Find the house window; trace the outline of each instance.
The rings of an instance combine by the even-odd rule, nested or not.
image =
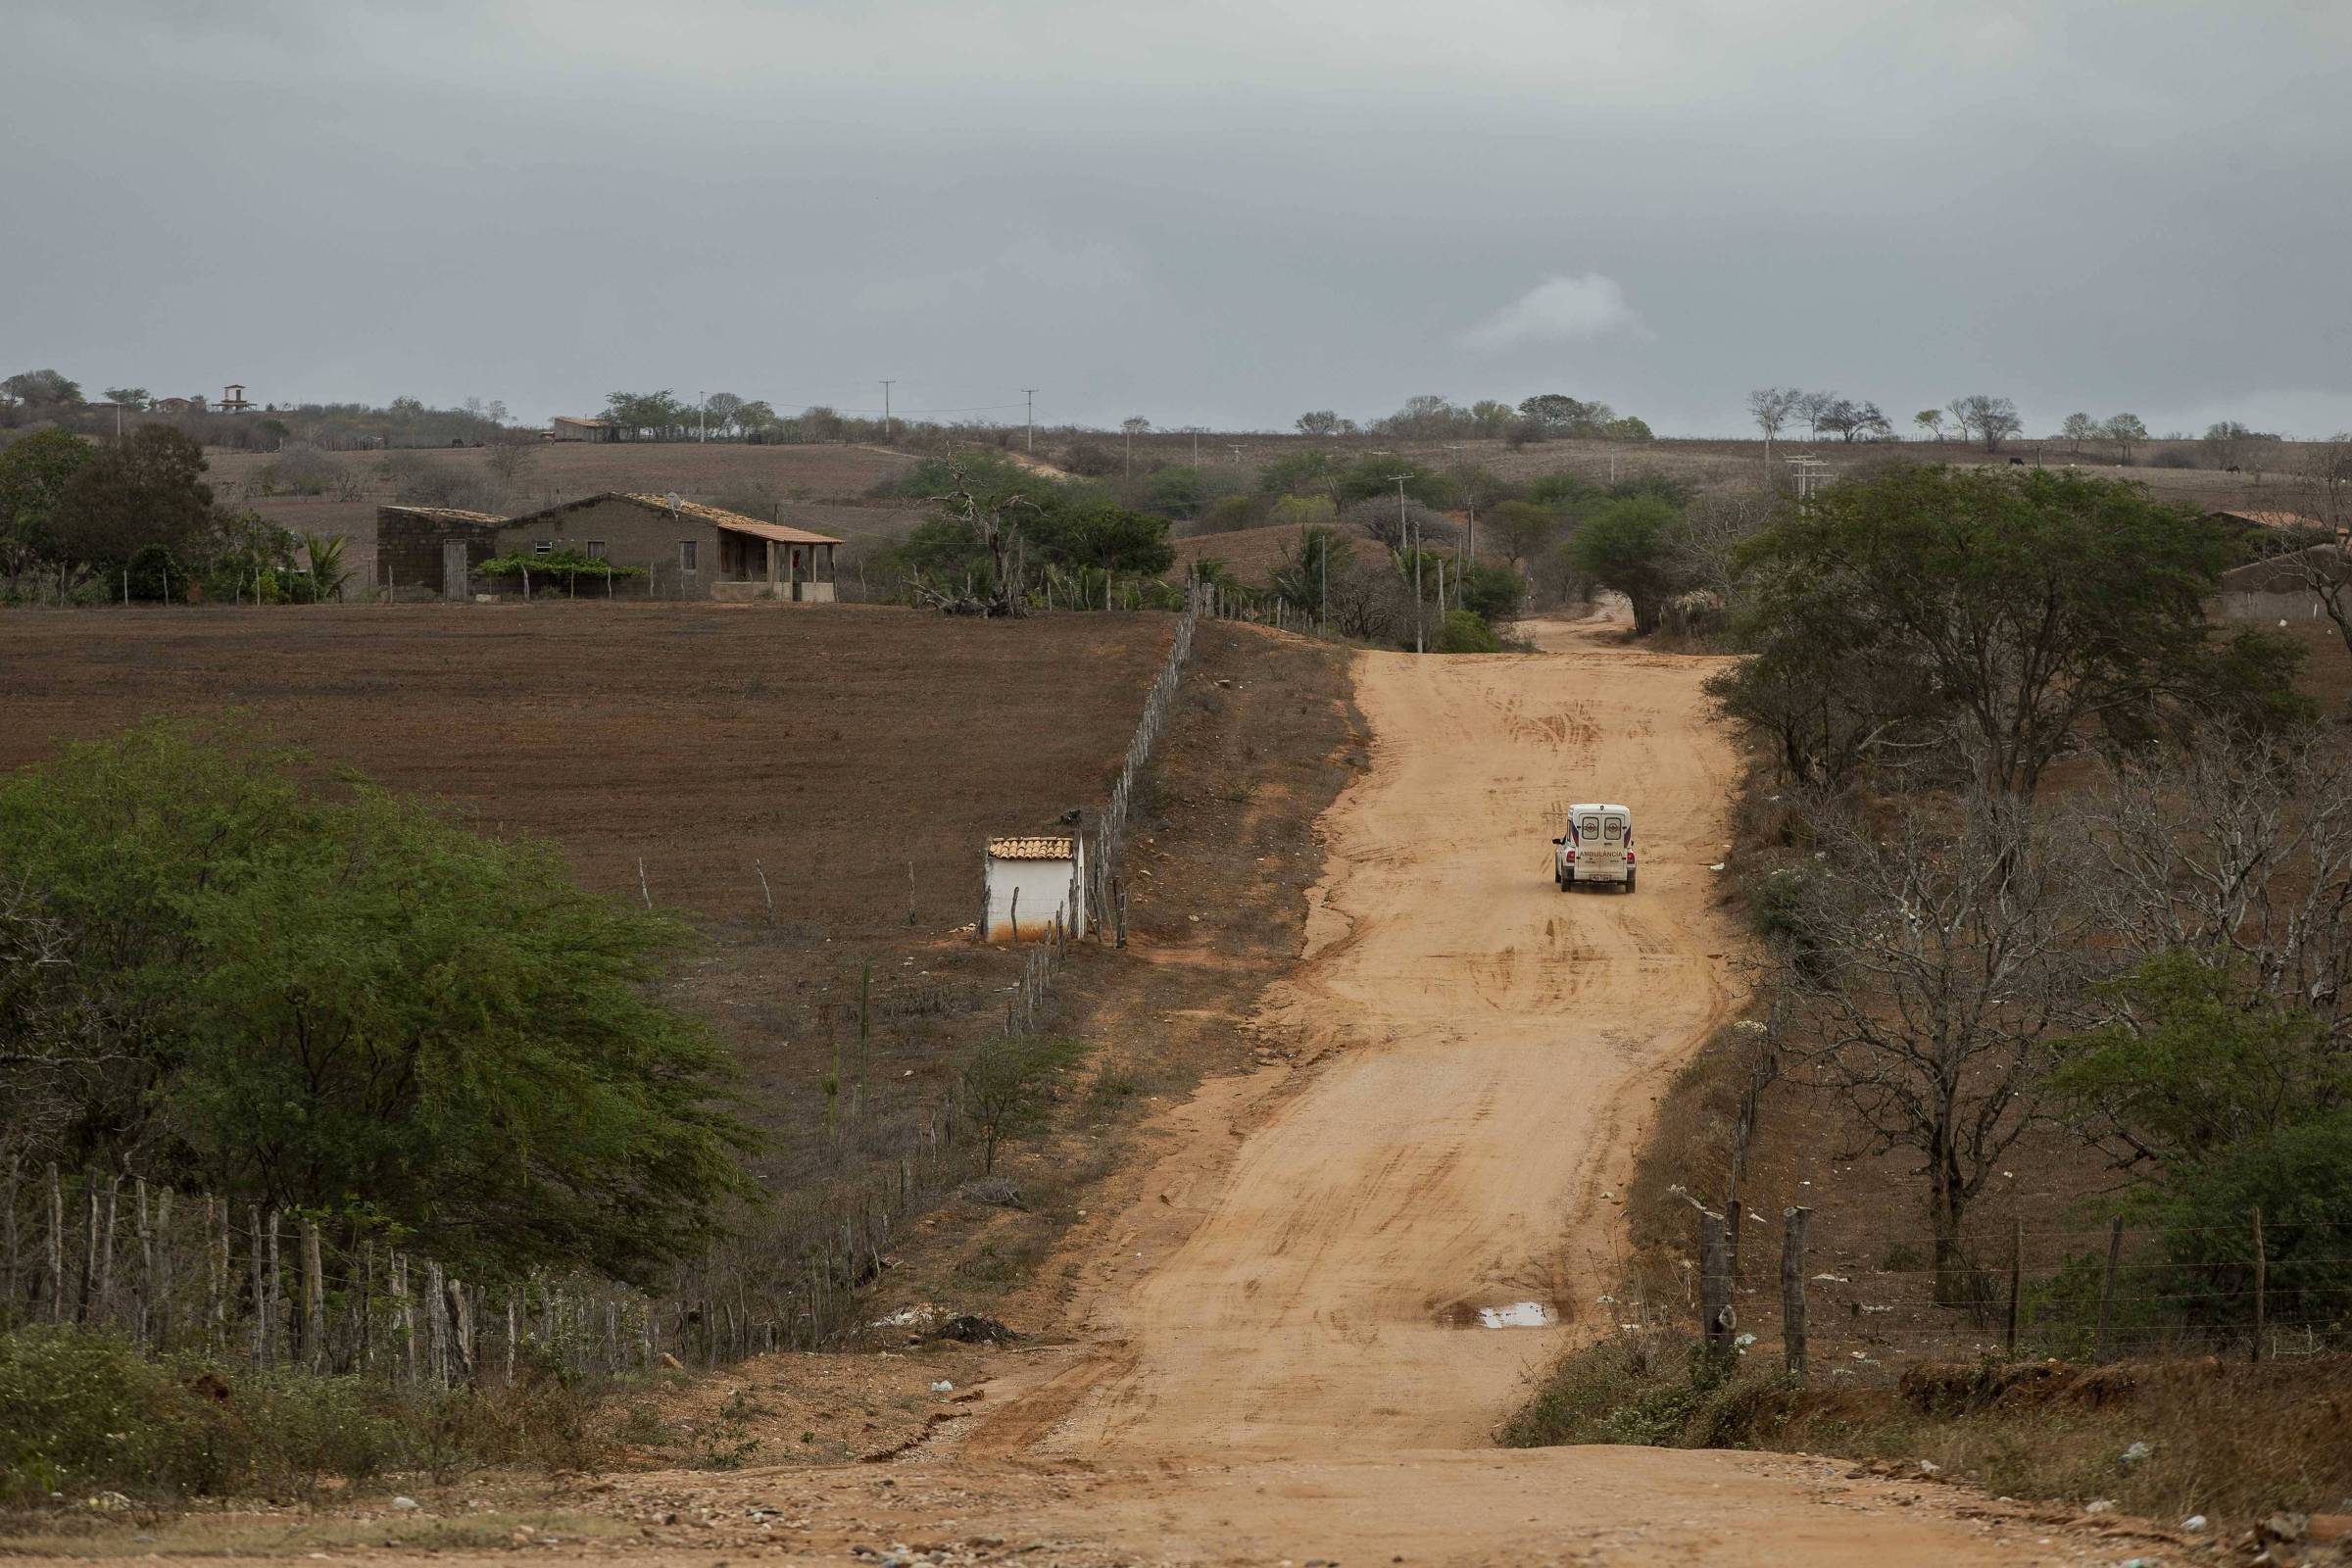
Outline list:
[[[533,548],[534,557],[544,557],[552,554],[555,542],[546,540],[534,541]]]
[[[688,540],[679,543],[680,563],[682,571],[690,573],[698,571],[698,541]]]
[[[586,556],[592,560],[603,560],[606,555],[606,542],[599,540],[589,540],[586,547]]]

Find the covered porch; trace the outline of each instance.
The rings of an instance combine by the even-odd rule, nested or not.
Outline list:
[[[830,603],[836,600],[836,552],[842,540],[786,525],[746,520],[720,523],[717,572],[710,585],[714,598],[734,601],[766,600],[808,603]]]

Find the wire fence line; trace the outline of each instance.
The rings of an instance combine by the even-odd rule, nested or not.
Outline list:
[[[446,1385],[501,1372],[512,1379],[520,1357],[600,1373],[653,1365],[682,1339],[658,1300],[594,1278],[541,1275],[483,1283],[466,1280],[385,1237],[362,1235],[345,1222],[171,1190],[97,1172],[65,1174],[51,1164],[28,1181],[20,1165],[9,1170],[0,1233],[0,1323],[11,1328],[39,1323],[108,1330],[156,1354],[193,1353],[253,1368],[376,1374],[421,1384]]]
[[[721,1364],[765,1351],[821,1348],[865,1326],[860,1292],[888,1267],[894,1233],[979,1170],[974,1149],[957,1135],[962,1109],[954,1081],[882,1172],[794,1195],[750,1215],[732,1238],[679,1266],[659,1295],[577,1271],[477,1279],[422,1252],[392,1229],[343,1214],[306,1214],[171,1189],[114,1173],[9,1166],[0,1195],[0,1329],[44,1322],[112,1331],[156,1354],[194,1354],[254,1368],[368,1375],[431,1385],[496,1381],[546,1365],[593,1375]],[[1168,725],[1205,595],[1189,598],[1091,837],[1092,861],[1068,907],[1085,907],[1101,938],[1125,941],[1124,857],[1135,791]],[[1030,949],[1005,1020],[1008,1033],[1050,1026],[1055,967],[1074,938],[1069,922],[1057,920],[1052,940]]]
[[[1082,871],[1075,865],[1062,908],[1052,917],[1045,940],[1029,951],[1022,975],[1006,1006],[1006,1033],[1033,1033],[1050,1020],[1055,970],[1077,935],[1078,922],[1061,911],[1078,911],[1097,940],[1126,946],[1128,903],[1123,869],[1134,792],[1168,723],[1190,655],[1199,618],[1211,603],[1209,589],[1197,583],[1190,588],[1169,648],[1122,757],[1120,770],[1104,805],[1096,812],[1091,851]],[[984,894],[976,940],[987,941],[989,916]],[[1020,944],[1016,893],[1011,925],[1013,943]]]
[[[1696,1204],[1694,1250],[1681,1300],[1647,1308],[1660,1322],[1694,1308],[1696,1339],[1718,1354],[1746,1354],[1778,1329],[1786,1373],[1800,1382],[1824,1369],[1832,1376],[1870,1375],[1931,1360],[2053,1359],[2103,1364],[2123,1358],[2241,1356],[2256,1361],[2352,1348],[2352,1219],[2269,1222],[2253,1208],[2240,1226],[2132,1226],[2120,1215],[2096,1230],[2010,1226],[2004,1259],[1938,1270],[1898,1249],[1878,1268],[1832,1263],[1808,1255],[1809,1207],[1783,1209],[1777,1267],[1742,1253],[1737,1238],[1755,1218],[1735,1201],[1719,1212]]]

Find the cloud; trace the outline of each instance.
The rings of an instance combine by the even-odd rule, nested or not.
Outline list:
[[[1612,279],[1596,273],[1551,276],[1469,330],[1462,339],[1468,347],[1487,352],[1498,352],[1534,344],[1591,339],[1618,331],[1646,332],[1642,319],[1627,302],[1622,287]]]

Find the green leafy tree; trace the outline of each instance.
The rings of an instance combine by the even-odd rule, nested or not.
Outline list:
[[[85,997],[101,1025],[74,1086],[50,1156],[133,1169],[185,1188],[363,1225],[393,1224],[432,1257],[478,1274],[585,1264],[643,1283],[712,1238],[724,1200],[750,1191],[738,1160],[753,1139],[725,1102],[729,1058],[708,1029],[660,999],[683,931],[576,888],[552,845],[492,841],[355,779],[324,795],[293,782],[296,760],[159,722],[0,783],[0,858],[70,940],[48,982]]]
[[[144,545],[156,544],[184,558],[201,550],[218,523],[211,490],[201,477],[208,466],[199,442],[167,426],[148,425],[106,447],[77,468],[64,489],[51,518],[55,555],[68,566],[124,563]]]
[[[701,408],[709,428],[722,433],[738,426],[746,404],[740,396],[729,392],[717,392],[707,395]]]
[[[2242,1321],[2247,1317],[2253,1262],[2250,1210],[2262,1209],[2273,1313],[2283,1320],[2341,1319],[2352,1313],[2352,1262],[2345,1262],[2340,1220],[2352,1210],[2352,1064],[2318,1015],[2254,984],[2227,964],[2180,948],[2154,954],[2100,990],[2115,1015],[2106,1027],[2063,1041],[2050,1087],[2070,1112],[2068,1120],[2133,1177],[2133,1200],[2164,1235],[2172,1297],[2183,1316],[2208,1321]]]
[[[1518,571],[1493,563],[1481,562],[1470,564],[1464,572],[1459,589],[1461,607],[1489,623],[1506,619],[1518,613],[1528,592],[1528,582]]]
[[[2149,956],[2097,991],[2114,1014],[2104,1027],[2065,1040],[2049,1083],[2071,1108],[2073,1122],[2125,1167],[2164,1174],[2198,1165],[2240,1143],[2352,1106],[2352,1058],[2335,1046],[2325,1020],[2255,986],[2222,960],[2182,949],[2168,949]]]
[[[2060,435],[2070,443],[2070,450],[2080,452],[2084,441],[2094,439],[2100,432],[2100,423],[2085,413],[2078,412],[2067,416],[2061,427]]]
[[[673,436],[689,422],[690,409],[667,389],[649,393],[614,392],[609,396],[604,416],[628,431],[651,431],[658,437]]]
[[[1337,509],[1329,497],[1285,495],[1272,506],[1267,518],[1269,525],[1283,526],[1299,529],[1331,525],[1337,518]]]
[[[1059,505],[1048,507],[1016,525],[1045,560],[1065,567],[1109,569],[1116,572],[1150,576],[1166,571],[1175,562],[1166,519],[1119,507],[1103,496],[1065,497]]]
[[[1430,647],[1434,652],[1442,654],[1478,654],[1502,652],[1502,643],[1484,618],[1474,611],[1457,609],[1446,611],[1441,623],[1435,628]]]
[[[312,591],[315,601],[341,600],[353,573],[345,564],[345,555],[348,542],[343,536],[303,533],[302,543],[309,562]]]
[[[1499,542],[1508,560],[1515,565],[1523,564],[1537,557],[1564,529],[1564,518],[1556,509],[1529,500],[1512,500],[1503,502],[1492,510],[1485,518],[1489,538]]]
[[[1264,465],[1258,471],[1256,487],[1261,494],[1273,496],[1290,495],[1323,495],[1336,503],[1339,499],[1334,481],[1342,466],[1327,450],[1310,449],[1290,454]]]
[[[1977,394],[1954,398],[1946,407],[1965,436],[1973,432],[1983,443],[1987,454],[1998,453],[2002,441],[2018,433],[2024,425],[2012,399]]]
[[[73,479],[96,455],[94,444],[60,428],[36,430],[0,450],[0,571],[13,581],[52,557],[55,550],[52,523]]]
[[[1514,421],[1514,410],[1510,404],[1492,399],[1475,402],[1468,412],[1474,433],[1484,439],[1501,439],[1508,433]]]
[[[1341,434],[1349,421],[1343,420],[1334,411],[1322,410],[1302,414],[1296,421],[1296,428],[1300,434],[1315,437],[1328,437]]]
[[[1605,404],[1586,402],[1564,394],[1551,393],[1536,395],[1524,400],[1518,406],[1519,414],[1548,433],[1557,434],[1581,433],[1605,421],[1610,415]]]
[[[983,1174],[990,1174],[1004,1144],[1039,1133],[1048,1124],[1049,1107],[1067,1072],[1084,1058],[1084,1049],[1077,1041],[1049,1037],[1010,1035],[994,1037],[967,1051],[957,1074],[957,1109],[979,1141]]]
[[[1330,583],[1336,578],[1345,581],[1355,557],[1348,535],[1327,523],[1303,526],[1296,543],[1282,545],[1282,560],[1269,575],[1273,591],[1290,606],[1307,614],[1322,614]]]
[[[0,395],[20,400],[28,405],[50,407],[78,405],[85,400],[77,383],[52,368],[14,374],[0,381]]]
[[[1198,515],[1211,498],[1210,484],[1200,469],[1188,466],[1173,466],[1152,473],[1143,481],[1144,503],[1147,510],[1170,518],[1190,518]]]
[[[2128,466],[2132,445],[2146,442],[2149,438],[2145,424],[2136,415],[2125,413],[2112,416],[2101,424],[2100,432],[2104,437],[2117,443],[2119,447],[2119,460]]]
[[[2050,760],[2090,723],[2130,740],[2147,737],[2185,692],[2211,696],[2217,665],[2204,609],[2230,549],[2189,513],[2157,503],[2135,486],[2059,470],[1901,466],[1833,487],[1750,539],[1740,559],[1766,580],[1839,593],[1874,633],[1877,657],[1900,662],[1958,724],[1966,754],[1988,787],[2031,795]],[[1815,635],[1801,616],[1821,602],[1805,594],[1763,598],[1749,628],[1753,646],[1766,649]]]
[[[1341,506],[1377,497],[1395,498],[1397,493],[1397,475],[1404,475],[1404,495],[1424,506],[1441,511],[1451,505],[1454,485],[1448,476],[1394,456],[1373,456],[1364,457],[1336,475],[1333,481],[1334,500]]]
[[[1623,416],[1608,421],[1601,429],[1605,437],[1612,440],[1636,442],[1646,442],[1655,438],[1646,422],[1637,416]]]
[[[1637,635],[1645,635],[1655,630],[1666,601],[1690,585],[1678,547],[1684,514],[1672,503],[1652,497],[1631,497],[1607,502],[1594,511],[1569,542],[1571,557],[1579,570],[1603,586],[1625,595],[1631,603]]]

